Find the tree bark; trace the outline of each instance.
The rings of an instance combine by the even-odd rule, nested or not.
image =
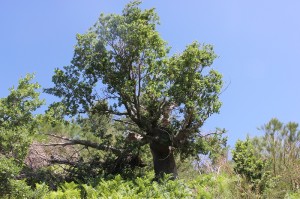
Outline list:
[[[151,142],[153,143],[150,143],[150,147],[153,159],[154,168],[155,174],[155,180],[157,180],[163,177],[164,174],[171,174],[172,179],[176,179],[178,175],[174,156],[172,148],[170,146],[155,142]]]

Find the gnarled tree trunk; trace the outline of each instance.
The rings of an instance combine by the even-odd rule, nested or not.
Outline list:
[[[172,148],[170,146],[155,142],[151,142],[153,143],[150,143],[150,147],[153,158],[153,160],[155,175],[156,180],[160,178],[165,174],[171,174],[171,175],[173,179],[177,178],[178,174],[177,173],[177,169],[173,152]]]

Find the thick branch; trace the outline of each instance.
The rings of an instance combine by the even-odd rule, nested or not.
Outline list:
[[[180,130],[176,136],[175,136],[174,140],[174,144],[176,147],[181,144],[180,143],[186,139],[192,134],[196,132],[201,125],[201,123],[197,123],[199,124],[193,125],[191,127],[191,124],[186,126],[186,128]]]
[[[62,147],[70,145],[74,145],[74,143],[70,142],[66,142],[64,143],[55,143],[41,144],[34,144],[32,145],[39,146],[47,146],[45,147],[50,146],[62,146]]]
[[[123,150],[115,148],[114,147],[102,144],[100,144],[88,141],[89,140],[84,140],[72,139],[65,137],[60,136],[52,134],[44,134],[46,135],[57,138],[68,141],[69,142],[63,143],[58,143],[43,145],[44,146],[58,146],[77,145],[82,145],[88,147],[89,147],[100,150],[109,150],[116,154],[116,155],[120,155],[121,154]]]
[[[177,135],[176,134],[175,141],[176,143],[180,143],[180,141],[187,139],[189,136],[191,134],[198,130],[203,124],[203,121],[205,121],[205,119],[201,121],[199,121],[195,124],[192,124],[194,117],[192,110],[188,110],[188,114],[187,118],[184,122],[184,124],[182,128]],[[209,113],[207,113],[208,116],[206,117],[209,117]],[[215,132],[214,134],[216,134]],[[203,137],[205,137],[204,135]]]
[[[110,110],[106,110],[108,111],[104,111],[107,113],[120,116],[127,116],[130,114],[127,112],[121,112]]]
[[[74,166],[78,163],[76,162],[74,162],[66,160],[52,159],[47,161],[50,162],[52,164],[62,164],[67,165]]]
[[[125,94],[119,93],[119,94],[123,100],[122,99],[122,104],[124,105],[129,117],[135,122],[137,122],[137,118],[135,118],[136,110],[133,109],[132,106],[127,103],[127,102],[131,102],[131,101]]]
[[[131,122],[117,119],[113,119],[114,121],[126,124],[135,126],[136,124]]]

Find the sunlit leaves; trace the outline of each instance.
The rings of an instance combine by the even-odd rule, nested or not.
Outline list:
[[[177,145],[181,139],[185,143],[197,135],[199,129],[209,116],[219,111],[221,104],[219,100],[219,96],[222,86],[222,75],[210,67],[216,57],[212,46],[193,42],[181,53],[174,55],[169,54],[170,48],[155,28],[159,23],[159,19],[154,9],[140,9],[141,1],[133,1],[126,6],[121,14],[101,14],[98,21],[84,34],[78,34],[72,64],[61,69],[56,69],[53,79],[55,87],[46,90],[46,92],[62,98],[62,102],[66,105],[66,113],[73,115],[80,113],[87,113],[97,110],[93,107],[102,101],[107,101],[107,110],[113,118],[126,117],[134,123],[145,133],[152,137],[154,129],[167,128],[171,136],[177,136]],[[167,125],[162,122],[162,115],[170,120]],[[168,145],[173,145],[170,139]]]
[[[36,83],[31,83],[32,78],[33,80],[33,75],[28,75],[24,78],[19,80],[19,84],[16,89],[14,87],[10,89],[10,94],[5,98],[0,99],[0,153],[4,154],[8,157],[13,157],[17,160],[21,160],[25,157],[30,140],[30,135],[32,135],[36,132],[37,128],[37,122],[33,112],[43,104],[43,100],[39,100],[39,92],[36,91],[41,87]]]

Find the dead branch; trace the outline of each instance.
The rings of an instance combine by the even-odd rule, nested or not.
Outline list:
[[[50,162],[52,164],[62,164],[72,166],[74,166],[78,163],[76,162],[72,162],[68,160],[53,159],[47,161]]]
[[[108,145],[95,143],[88,140],[71,139],[66,137],[60,136],[53,134],[46,133],[43,135],[46,135],[64,140],[69,142],[61,143],[56,143],[46,144],[42,144],[42,146],[59,146],[76,145],[82,145],[88,147],[94,148],[95,149],[107,151],[108,150],[112,151],[114,154],[118,155],[122,154],[123,150],[122,149],[118,149],[114,147]]]
[[[117,119],[113,119],[114,121],[122,123],[131,125],[136,126],[136,124],[131,122]]]
[[[200,137],[207,137],[213,135],[221,135],[225,133],[224,131],[218,131],[216,132],[208,133],[204,135],[200,135]]]

